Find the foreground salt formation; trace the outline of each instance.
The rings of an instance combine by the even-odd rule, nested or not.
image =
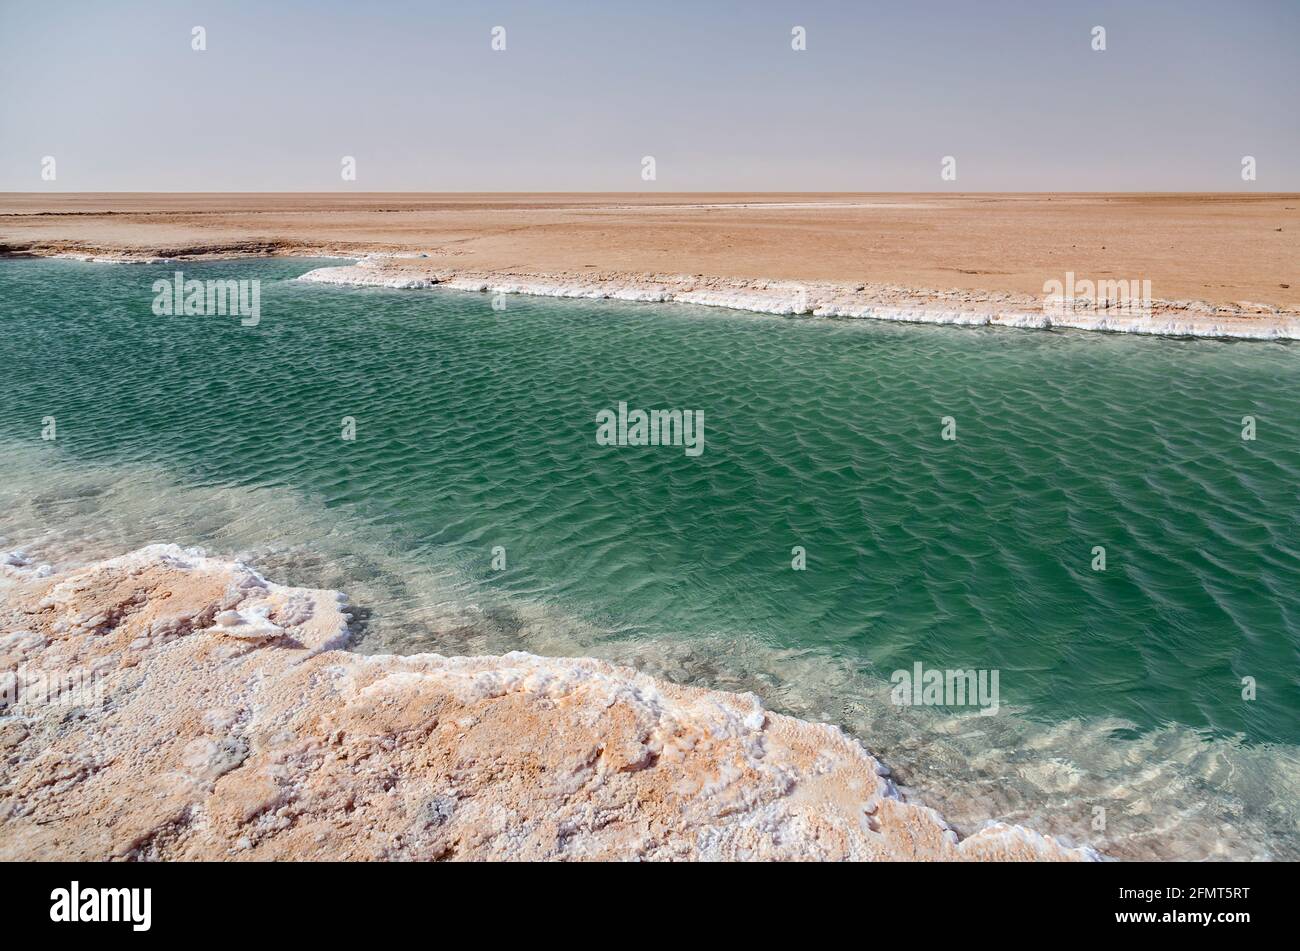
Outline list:
[[[839,730],[766,712],[755,697],[671,685],[600,661],[511,654],[499,657],[363,656],[347,652],[348,620],[343,595],[271,584],[250,568],[173,546],[157,545],[117,558],[57,573],[14,552],[0,563],[0,838],[0,859],[1041,859],[1076,860],[1096,857],[1019,827],[994,824],[961,842],[933,810],[901,800],[881,765]],[[42,693],[31,685],[58,679],[81,671],[77,691]]]
[[[772,281],[676,274],[584,273],[546,274],[452,268],[410,255],[370,255],[353,264],[318,268],[297,278],[312,283],[413,289],[439,286],[468,291],[646,302],[676,302],[778,315],[809,315],[971,326],[1000,326],[1038,329],[1061,328],[1146,334],[1267,340],[1300,339],[1300,312],[1246,301],[1229,304],[1152,299],[1147,313],[1127,312],[1121,301],[1093,305],[1079,298],[1068,308],[1028,295],[977,291],[917,289],[885,284]]]

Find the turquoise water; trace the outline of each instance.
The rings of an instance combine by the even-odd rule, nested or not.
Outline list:
[[[512,297],[497,311],[488,295],[323,287],[289,281],[321,261],[186,263],[186,277],[261,278],[261,324],[244,328],[236,317],[155,317],[151,284],[176,268],[17,260],[0,264],[0,475],[11,485],[0,531],[13,546],[66,524],[109,545],[167,540],[259,554],[276,580],[347,589],[362,608],[362,649],[539,649],[601,653],[683,679],[756,690],[775,706],[858,728],[918,788],[945,797],[930,768],[946,725],[1043,752],[1031,765],[970,765],[981,753],[963,747],[950,769],[987,782],[1011,767],[1027,784],[987,816],[1034,816],[1089,841],[1086,804],[1131,771],[1156,763],[1180,808],[1188,800],[1270,856],[1295,848],[1293,749],[1300,739],[1300,349],[1290,345],[764,317],[702,308]],[[972,719],[879,706],[876,688],[914,665],[1000,670],[1001,715]],[[597,446],[595,414],[618,405],[703,410],[707,448],[695,459],[678,447]],[[1070,782],[1039,775],[1095,741],[1097,761],[1069,763]],[[1189,843],[1217,835],[1187,818]],[[40,440],[44,416],[56,417],[57,440]],[[791,570],[793,547],[807,549],[807,571]],[[1256,417],[1257,439],[1242,440],[1245,415]],[[341,439],[343,417],[356,419],[356,440]],[[505,548],[506,570],[493,571],[492,548]],[[941,439],[943,416],[955,420],[956,440]],[[1106,570],[1093,571],[1094,547],[1105,547]],[[1061,740],[1068,729],[1088,731],[1089,742]],[[1245,677],[1256,679],[1256,699],[1242,699]],[[1259,798],[1236,787],[1246,770]]]

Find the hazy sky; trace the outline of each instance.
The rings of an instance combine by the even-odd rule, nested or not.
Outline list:
[[[658,2],[556,0],[453,2],[235,2],[0,0],[0,190],[1123,190],[1300,191],[1300,0],[1019,0],[844,2]],[[939,179],[944,155],[957,158],[957,182]],[[1245,154],[1257,158],[1258,181],[1240,179]],[[42,157],[55,156],[57,181],[41,181]],[[655,156],[657,181],[641,180],[641,159]],[[340,179],[344,155],[356,158],[357,181]],[[206,51],[191,49],[193,26],[206,28]],[[1106,51],[1092,50],[1092,27],[1106,28]],[[807,50],[790,48],[795,25],[806,28]],[[506,50],[491,50],[492,27],[506,29]]]

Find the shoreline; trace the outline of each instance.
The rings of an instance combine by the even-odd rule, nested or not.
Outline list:
[[[1249,302],[1215,304],[1201,300],[1149,300],[1149,313],[1131,313],[1121,301],[1096,307],[1081,297],[1068,310],[1032,295],[909,287],[876,283],[847,283],[628,272],[538,272],[526,270],[485,270],[439,266],[440,256],[418,251],[373,253],[359,250],[298,248],[269,250],[261,247],[212,249],[176,255],[105,248],[92,251],[12,250],[0,252],[0,259],[42,258],[95,263],[136,265],[274,258],[335,259],[354,262],[313,269],[295,280],[326,285],[410,290],[440,287],[471,292],[648,303],[680,303],[780,316],[809,316],[972,327],[990,326],[1040,330],[1063,329],[1158,336],[1265,341],[1300,340],[1300,311]]]
[[[726,278],[680,274],[487,272],[442,267],[400,256],[369,256],[354,264],[317,268],[296,279],[318,284],[399,289],[425,289],[439,286],[473,292],[655,303],[682,303],[782,316],[812,316],[965,326],[995,326],[1028,329],[1063,329],[1185,337],[1225,338],[1247,340],[1300,340],[1300,313],[1262,305],[1215,305],[1202,301],[1150,300],[1150,314],[1129,313],[1123,305],[1095,307],[1079,299],[1069,313],[1053,313],[1044,301],[1023,295],[918,289],[884,284],[850,284]]]
[[[183,261],[274,256],[341,257],[367,261],[357,283],[454,282],[552,295],[681,301],[773,313],[801,313],[959,324],[1045,327],[1260,339],[1300,339],[1300,287],[1293,262],[1300,259],[1300,194],[1251,192],[1199,193],[685,193],[648,189],[618,193],[119,193],[0,193],[0,256],[64,256],[103,261]],[[1045,313],[1047,288],[1070,286],[1075,305]],[[1114,304],[1137,297],[1142,305],[1119,315]]]
[[[351,617],[340,592],[280,586],[247,566],[172,545],[153,545],[128,554],[58,571],[11,551],[0,563],[0,605],[10,617],[0,647],[6,670],[92,670],[105,702],[81,704],[75,717],[62,702],[30,703],[4,719],[0,734],[10,765],[0,792],[0,851],[6,858],[153,859],[272,858],[587,859],[1097,860],[1099,854],[1014,825],[993,823],[961,840],[935,810],[903,799],[882,764],[841,729],[769,712],[754,695],[679,686],[592,658],[544,658],[516,651],[502,656],[360,655],[347,650]]]

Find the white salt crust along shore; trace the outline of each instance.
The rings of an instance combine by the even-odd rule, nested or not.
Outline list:
[[[901,800],[884,767],[839,729],[770,713],[752,696],[678,686],[594,659],[550,659],[522,653],[474,657],[359,655],[346,650],[349,618],[343,594],[273,584],[249,567],[172,545],[153,545],[119,557],[57,572],[14,551],[0,559],[0,799],[0,859],[561,859],[1092,860],[1099,856],[1015,825],[992,824],[961,841],[933,809]],[[29,692],[27,684],[74,670],[94,672],[96,690],[57,699]]]
[[[312,283],[409,289],[443,287],[467,291],[645,302],[677,302],[779,315],[803,315],[973,326],[998,326],[1040,329],[1060,328],[1160,335],[1270,340],[1300,339],[1300,312],[1244,301],[1228,304],[1152,299],[1149,314],[1126,314],[1118,307],[1092,307],[1078,300],[1068,313],[1052,312],[1040,297],[975,291],[914,289],[894,285],[777,281],[666,274],[486,272],[435,266],[432,261],[410,256],[371,255],[353,264],[315,269],[297,279]]]

